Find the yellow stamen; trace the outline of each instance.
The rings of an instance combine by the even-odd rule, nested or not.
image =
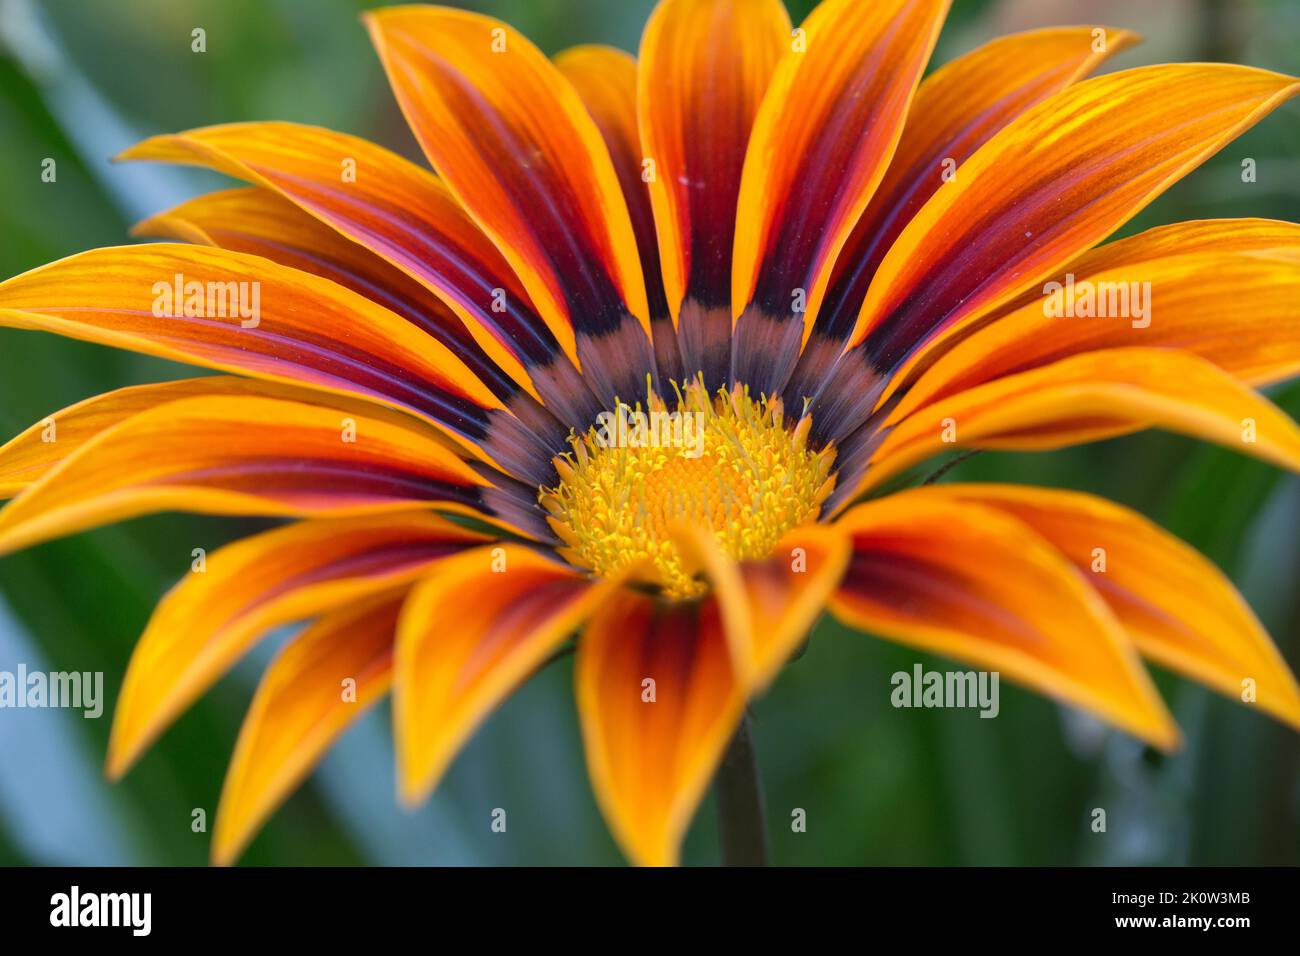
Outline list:
[[[666,597],[687,598],[705,593],[707,586],[688,572],[672,539],[672,529],[682,523],[711,528],[721,549],[736,560],[767,558],[784,533],[817,518],[822,503],[834,487],[832,447],[813,452],[805,446],[810,422],[806,416],[793,429],[786,426],[779,398],[752,399],[746,390],[720,391],[711,398],[699,381],[677,391],[673,412],[657,394],[649,393],[644,407],[621,404],[584,435],[572,437],[573,451],[555,459],[560,483],[538,494],[569,560],[606,577],[644,560]]]

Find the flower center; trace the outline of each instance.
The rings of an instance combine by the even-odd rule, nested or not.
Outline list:
[[[703,595],[708,587],[686,571],[672,532],[681,525],[710,528],[721,550],[736,560],[767,558],[785,532],[817,518],[821,505],[834,487],[832,447],[813,452],[805,442],[812,419],[805,417],[794,428],[787,427],[779,398],[752,399],[744,389],[722,390],[712,397],[697,381],[678,391],[674,410],[654,393],[634,408],[621,403],[585,434],[571,438],[572,451],[554,459],[561,483],[541,491],[539,500],[550,515],[550,524],[565,546],[559,550],[567,560],[605,577],[644,561],[654,583],[671,599]]]

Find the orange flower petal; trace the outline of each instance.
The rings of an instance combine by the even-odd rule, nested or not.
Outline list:
[[[468,439],[481,449],[480,456],[535,484],[552,477],[549,460],[556,451],[526,423],[521,423],[449,348],[388,309],[331,281],[252,255],[221,249],[169,243],[91,250],[0,283],[0,326],[42,330],[175,360],[364,398],[412,412]],[[237,299],[250,317],[234,310]]]
[[[1139,36],[1128,31],[1085,26],[1041,29],[1000,37],[948,63],[922,81],[909,110],[899,145],[884,177],[841,252],[803,357],[789,388],[794,399],[812,395],[851,332],[873,275],[890,246],[917,211],[946,181],[945,176],[1016,116],[1091,72],[1107,58],[1137,42]]]
[[[580,45],[566,50],[555,57],[555,64],[585,103],[607,146],[627,205],[644,273],[654,350],[661,382],[684,380],[673,317],[666,298],[654,217],[648,185],[643,180],[644,153],[637,124],[637,65],[635,59],[624,51],[601,45]]]
[[[34,424],[0,448],[0,498],[12,497],[27,488],[85,443],[110,427],[139,413],[179,399],[205,395],[265,394],[265,389],[280,389],[284,396],[297,395],[300,399],[314,396],[307,390],[227,376],[209,377],[123,388],[84,400],[59,411]]]
[[[99,249],[75,255],[0,283],[0,325],[50,331],[76,338],[180,361],[367,397],[438,420],[454,417],[437,406],[438,398],[467,412],[501,405],[453,352],[387,309],[330,281],[253,256],[220,249],[170,243]],[[192,300],[185,286],[200,290],[204,301]],[[179,302],[174,292],[178,275],[183,288]],[[249,318],[235,311],[235,302],[243,303]],[[218,292],[208,304],[208,284]],[[232,295],[228,283],[239,283]]]
[[[266,670],[244,722],[225,778],[212,837],[212,861],[220,866],[233,863],[277,808],[307,776],[338,737],[388,691],[391,682],[393,639],[405,589],[327,614],[292,640]],[[346,681],[352,681],[350,696],[345,696]]]
[[[129,517],[169,510],[209,514],[271,515],[356,514],[437,508],[481,517],[492,513],[479,490],[484,482],[433,429],[397,415],[367,414],[363,405],[347,410],[259,396],[216,395],[179,400],[135,415],[92,438],[0,511],[0,554]]]
[[[896,494],[852,509],[838,523],[852,537],[853,553],[844,582],[831,601],[832,614],[853,627],[995,671],[1068,704],[1084,709],[1152,744],[1169,750],[1178,743],[1178,731],[1114,615],[1081,573],[1026,524],[993,509],[932,493],[929,487]]]
[[[1143,67],[1102,76],[1072,86],[1015,119],[958,168],[955,181],[936,192],[902,232],[881,263],[862,308],[851,343],[862,343],[868,360],[878,369],[893,369],[936,330],[970,320],[1049,278],[1064,264],[1110,234],[1172,184],[1300,90],[1296,79],[1248,67],[1218,64],[1179,64]]]
[[[204,166],[273,190],[340,234],[381,256],[432,292],[452,309],[487,353],[507,368],[503,350],[528,367],[538,386],[571,364],[560,359],[561,343],[537,314],[512,268],[463,209],[444,183],[430,172],[366,140],[321,128],[281,122],[225,124],[150,138],[126,151],[118,159],[163,161]],[[567,353],[574,358],[571,342]]]
[[[738,562],[721,552],[711,532],[695,527],[678,528],[677,541],[683,556],[700,568],[713,586],[722,612],[736,673],[743,680],[748,696],[764,690],[796,651],[838,585],[849,558],[849,543],[837,526],[811,525],[793,530],[783,537],[767,560]]]
[[[598,609],[579,641],[575,673],[576,693],[590,778],[599,804],[620,847],[632,862],[642,865],[675,865],[681,840],[743,712],[745,693],[735,674],[718,604],[710,598],[700,603],[661,604],[631,589],[622,589]]]
[[[738,200],[731,303],[736,322],[733,361],[734,379],[764,393],[780,389],[787,380],[819,308],[836,258],[883,176],[900,137],[907,110],[948,9],[949,0],[824,0],[804,22],[776,69],[753,126]]]
[[[751,128],[772,74],[783,53],[790,48],[790,20],[781,0],[661,0],[647,23],[641,44],[638,89],[639,118],[644,155],[654,166],[649,186],[658,233],[667,301],[678,327],[686,374],[691,377],[701,369],[710,390],[725,384],[729,373],[731,320],[731,260],[737,216],[737,199]]]
[[[1029,525],[1080,569],[1122,623],[1144,655],[1240,701],[1245,680],[1252,681],[1259,707],[1300,729],[1300,688],[1280,653],[1231,582],[1204,557],[1139,514],[1092,495],[1013,485],[950,484],[934,486],[933,494],[998,509]]]
[[[1159,427],[1218,443],[1295,471],[1300,471],[1300,428],[1272,403],[1202,357],[1173,350],[1130,348],[1090,352],[960,392],[921,409],[896,425],[877,449],[856,494],[941,451],[959,447],[1029,450],[1051,449],[1112,436],[1147,427]],[[848,500],[837,492],[836,503]]]
[[[638,395],[644,390],[644,374],[651,366],[648,307],[637,245],[615,171],[596,124],[571,85],[535,46],[505,23],[485,16],[446,8],[411,6],[371,11],[364,17],[402,110],[428,158],[462,204],[510,262],[565,350],[576,349],[584,371],[602,398]]]
[[[567,429],[539,401],[539,395],[523,365],[481,323],[470,321],[470,327],[450,308],[424,286],[365,247],[349,239],[274,192],[264,189],[239,189],[199,197],[136,226],[136,233],[149,229],[165,235],[263,257],[326,278],[383,305],[427,333],[461,359],[479,381],[483,382],[519,424],[493,411],[487,416],[497,420],[485,447],[496,452],[503,466],[508,461],[516,473],[548,477],[539,467],[567,447]],[[548,382],[541,366],[533,366],[540,381]],[[561,411],[571,410],[572,403],[560,402]],[[552,366],[567,363],[557,356]],[[554,399],[555,387],[546,388]]]
[[[119,695],[109,746],[107,773],[119,778],[168,725],[246,652],[258,638],[275,627],[314,616],[376,596],[415,580],[438,560],[487,539],[428,513],[335,520],[314,520],[283,527],[228,545],[208,556],[204,573],[191,573],[161,601],[134,651]]]
[[[201,397],[258,397],[287,400],[339,411],[340,427],[344,418],[360,415],[379,418],[402,428],[414,428],[418,433],[428,431],[415,419],[342,396],[315,391],[281,383],[226,376],[211,376],[203,378],[131,387],[90,398],[44,418],[0,448],[0,499],[21,493],[96,436],[118,424],[141,413],[181,399]],[[486,512],[476,515],[501,522],[531,537],[550,538],[541,514],[531,499],[521,501],[501,490],[486,487],[482,492]],[[429,433],[433,440],[443,442],[441,434]],[[462,505],[448,504],[450,510],[463,510]]]
[[[1267,385],[1300,373],[1300,268],[1300,225],[1268,220],[1219,220],[1168,225],[1105,245],[1079,258],[1052,281],[1092,294],[1114,289],[1125,298],[1135,291],[1146,298],[1148,315],[1072,316],[1047,315],[1048,296],[1034,288],[1014,303],[933,342],[919,353],[911,371],[898,373],[900,380],[914,382],[890,414],[895,420],[936,399],[976,385],[1087,351],[1133,345],[1176,348],[1197,354],[1253,386]],[[1139,284],[1150,283],[1149,293]]]
[[[460,357],[497,396],[507,401],[520,387],[531,392],[533,387],[520,361],[476,322],[466,323],[429,289],[360,243],[351,240],[275,192],[265,188],[240,188],[202,195],[139,223],[132,231],[134,235],[171,238],[261,256],[290,267],[327,278],[377,302],[428,333]],[[471,332],[477,328],[479,341]]]
[[[409,806],[428,797],[458,751],[484,719],[578,629],[612,584],[592,584],[567,567],[520,545],[500,545],[471,550],[440,564],[436,571],[416,586],[402,612],[395,653],[394,723],[400,795]]]

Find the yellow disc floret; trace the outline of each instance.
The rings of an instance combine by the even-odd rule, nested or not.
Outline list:
[[[686,570],[673,535],[683,524],[711,530],[721,550],[736,560],[768,557],[787,530],[817,519],[821,505],[833,488],[833,449],[811,450],[806,441],[811,419],[807,417],[788,428],[780,399],[752,398],[741,388],[710,395],[698,381],[678,390],[673,407],[652,393],[643,405],[618,404],[615,411],[602,414],[591,431],[571,439],[572,451],[554,459],[561,483],[542,491],[540,501],[550,515],[550,524],[566,546],[560,550],[573,563],[606,577],[640,563],[667,597],[684,598],[703,594],[707,586]]]

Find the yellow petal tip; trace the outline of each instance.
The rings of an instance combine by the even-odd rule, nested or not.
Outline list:
[[[1144,42],[1146,37],[1140,32],[1124,28],[1101,27],[1105,30],[1111,53],[1119,52]]]
[[[1165,720],[1160,726],[1153,728],[1145,738],[1148,743],[1167,754],[1172,754],[1181,750],[1184,744],[1184,739],[1178,726],[1170,720]]]
[[[415,780],[411,774],[399,767],[396,783],[397,800],[402,809],[408,812],[413,812],[419,809],[427,800],[431,792],[432,788]]]
[[[110,157],[110,162],[115,163],[119,163],[131,161],[139,157],[140,148],[151,140],[146,139],[129,147]]]
[[[130,762],[124,759],[118,754],[111,750],[106,758],[103,772],[107,780],[112,783],[116,783],[120,781],[130,767]]]
[[[228,847],[220,846],[214,841],[213,845],[210,852],[210,862],[212,866],[219,867],[227,867],[232,866],[238,856],[238,852]]]

